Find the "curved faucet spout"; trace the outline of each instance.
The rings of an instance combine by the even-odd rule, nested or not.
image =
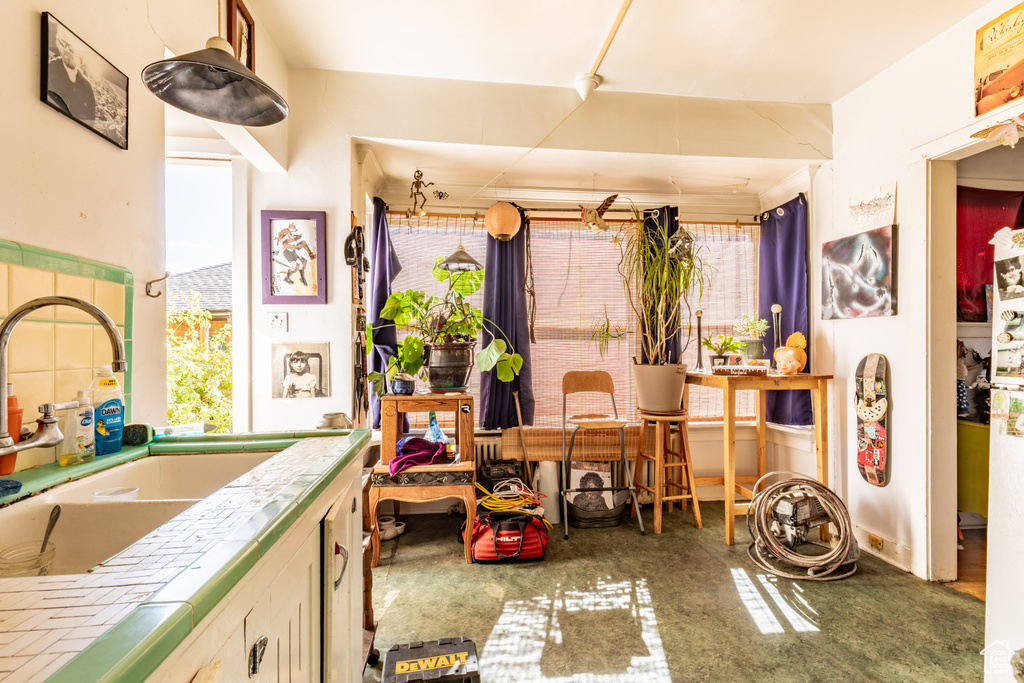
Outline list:
[[[20,321],[35,310],[47,306],[67,306],[84,311],[97,320],[108,336],[113,352],[112,371],[123,372],[128,369],[123,340],[113,320],[104,312],[93,304],[73,297],[55,296],[47,296],[38,298],[21,305],[9,313],[0,325],[0,389],[6,391],[8,376],[8,342],[13,331]],[[15,446],[11,437],[8,433],[9,426],[6,400],[0,400],[0,456],[26,448],[45,444],[37,442],[34,436],[31,444]],[[44,430],[41,425],[38,435]],[[52,435],[45,441],[52,441]]]

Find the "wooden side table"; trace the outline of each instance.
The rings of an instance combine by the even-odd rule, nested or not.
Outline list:
[[[723,392],[724,477],[696,477],[696,485],[725,485],[725,529],[727,546],[735,543],[735,515],[746,513],[749,503],[735,503],[737,492],[748,498],[753,498],[753,491],[740,484],[753,484],[766,473],[766,391],[806,389],[811,390],[814,418],[817,465],[817,480],[826,486],[828,482],[828,445],[827,382],[832,379],[832,375],[808,374],[784,375],[778,374],[756,375],[719,375],[688,372],[685,380],[688,385],[713,387]],[[742,390],[756,391],[757,466],[758,475],[736,477],[735,393]],[[684,408],[688,408],[689,391],[684,393]],[[827,538],[827,524],[822,529],[823,538]]]
[[[373,568],[379,565],[380,537],[376,522],[379,504],[384,500],[407,502],[428,502],[457,497],[465,503],[467,520],[467,535],[472,529],[476,511],[474,421],[474,399],[471,395],[460,394],[456,395],[415,395],[409,396],[387,395],[381,399],[381,461],[373,469],[369,499],[369,518],[373,524],[371,539]],[[394,477],[390,476],[388,463],[395,455],[405,413],[432,412],[456,412],[456,425],[455,438],[460,456],[459,464],[415,466],[407,468]],[[467,542],[465,546],[466,563],[471,563],[471,545]]]

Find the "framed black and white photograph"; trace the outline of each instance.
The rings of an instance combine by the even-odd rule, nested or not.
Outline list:
[[[1024,257],[1017,256],[995,262],[996,286],[998,288],[1000,301],[1018,298],[1024,296]]]
[[[329,343],[281,343],[272,345],[272,398],[313,398],[330,396],[330,376]]]
[[[128,77],[115,67],[51,14],[45,11],[42,15],[41,58],[41,98],[43,102],[121,148],[128,149]]]

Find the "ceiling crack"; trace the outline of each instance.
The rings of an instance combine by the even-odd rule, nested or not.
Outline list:
[[[802,146],[807,146],[811,148],[816,152],[824,159],[831,159],[831,157],[827,154],[811,143],[798,140],[792,133],[773,118],[764,114],[745,102],[744,105],[747,109],[764,119],[771,122],[790,137],[793,141]]]

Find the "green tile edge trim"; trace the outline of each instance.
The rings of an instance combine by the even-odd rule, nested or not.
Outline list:
[[[0,240],[0,262],[5,263],[20,265],[22,261],[22,256],[21,247],[19,243],[4,240]]]
[[[80,261],[78,257],[69,254],[56,252],[46,249],[25,244],[21,244],[22,256],[22,265],[29,268],[70,275],[79,275],[81,271]]]
[[[186,603],[163,603],[140,605],[46,680],[50,683],[80,683],[85,680],[100,683],[122,683],[126,681],[143,681],[156,670],[159,666],[190,633],[193,627],[193,609]]]
[[[222,540],[217,542],[199,558],[145,600],[143,604],[174,604],[182,602],[192,606],[194,623],[199,624],[234,587],[240,583],[257,562],[260,556],[259,547],[255,540],[240,541]]]

